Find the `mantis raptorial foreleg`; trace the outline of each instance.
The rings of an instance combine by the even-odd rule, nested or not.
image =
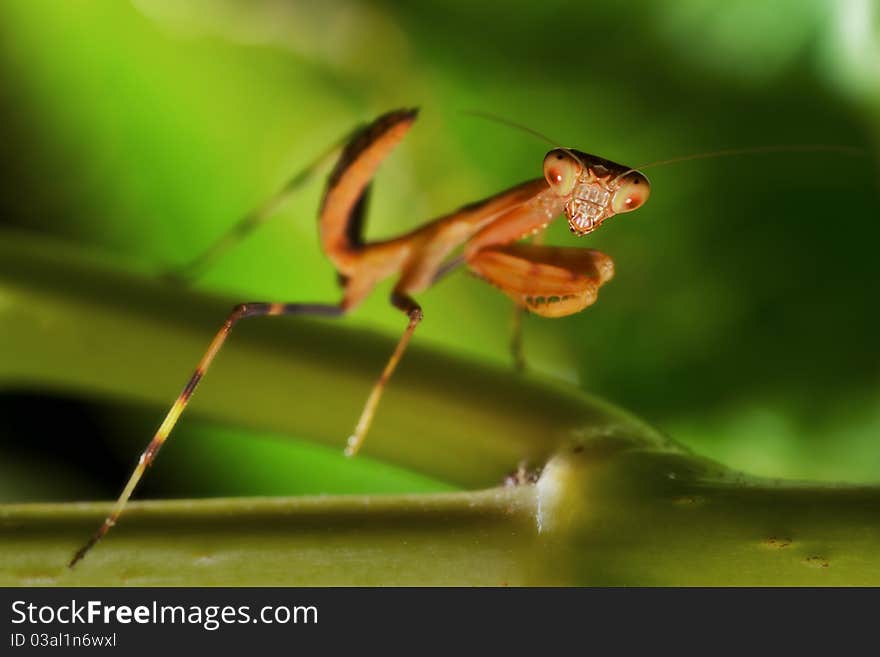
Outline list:
[[[610,257],[596,250],[565,247],[540,246],[521,243],[482,250],[467,263],[471,270],[506,293],[516,304],[532,313],[546,317],[559,317],[581,311],[596,301],[599,288],[613,277],[614,271],[613,262]]]

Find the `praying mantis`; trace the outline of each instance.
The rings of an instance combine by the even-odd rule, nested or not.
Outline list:
[[[385,114],[352,133],[345,143],[327,182],[318,217],[321,248],[337,270],[343,298],[337,303],[247,302],[233,307],[143,453],[113,508],[95,534],[74,555],[68,566],[73,567],[116,523],[145,472],[153,462],[235,325],[246,318],[292,315],[340,317],[354,310],[380,282],[396,276],[390,302],[407,317],[407,325],[368,397],[344,450],[353,457],[363,445],[384,389],[424,316],[415,297],[462,263],[478,277],[499,289],[520,309],[551,319],[580,312],[597,301],[598,289],[614,277],[613,259],[597,250],[527,243],[522,240],[542,231],[555,218],[564,215],[572,232],[580,237],[593,232],[611,217],[636,210],[650,198],[650,182],[641,171],[574,149],[555,147],[544,156],[542,175],[442,216],[398,237],[369,243],[363,239],[366,204],[372,179],[383,161],[409,132],[418,115],[417,109],[399,109]],[[278,206],[279,195],[246,218],[192,265],[195,270],[267,217]],[[287,189],[300,185],[333,150],[288,184]]]

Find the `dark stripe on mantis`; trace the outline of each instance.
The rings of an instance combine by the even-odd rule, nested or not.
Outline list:
[[[327,187],[328,191],[337,185],[346,171],[360,156],[365,150],[383,134],[402,121],[414,119],[418,113],[418,108],[413,108],[389,112],[356,132],[351,140],[346,144],[341,155],[328,179]]]
[[[167,436],[160,436],[156,435],[151,441],[143,454],[143,462],[145,467],[151,465],[163,443]]]
[[[186,402],[190,397],[203,375],[203,371],[200,367],[194,373],[181,393],[179,399]]]

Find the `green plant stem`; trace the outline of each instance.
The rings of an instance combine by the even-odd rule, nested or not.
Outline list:
[[[466,493],[376,497],[325,497],[149,502],[135,503],[113,535],[71,572],[64,565],[72,549],[108,510],[108,504],[19,505],[0,508],[0,585],[759,585],[880,585],[880,528],[876,522],[880,493],[877,489],[791,486],[750,481],[688,455],[644,447],[619,436],[578,440],[552,459],[538,483]]]

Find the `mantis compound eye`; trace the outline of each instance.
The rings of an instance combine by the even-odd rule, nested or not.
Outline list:
[[[623,176],[621,184],[614,194],[611,204],[613,210],[616,214],[630,212],[640,207],[646,202],[650,195],[650,184],[645,176],[637,171],[632,171]]]
[[[569,153],[562,149],[554,149],[545,156],[543,167],[544,175],[552,191],[559,196],[565,196],[571,193],[581,173],[582,167]]]

